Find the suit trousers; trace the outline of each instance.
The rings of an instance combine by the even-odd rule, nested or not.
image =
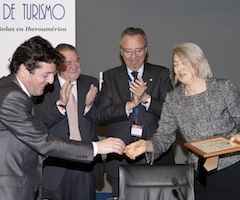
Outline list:
[[[61,183],[57,189],[53,191],[46,188],[44,189],[43,198],[51,200],[94,200],[96,199],[96,195],[95,190],[92,189],[95,188],[95,187],[93,179],[94,177],[93,173],[89,172],[90,173],[80,172],[82,171],[67,170],[63,179]],[[80,183],[84,183],[85,184],[85,188],[79,187]],[[61,189],[64,188],[64,190]]]
[[[42,198],[52,200],[95,200],[96,196],[95,192],[96,190],[95,177],[95,173],[92,165],[78,163],[70,162],[66,162],[66,165],[62,165],[63,169],[59,166],[57,167],[45,166],[44,170],[45,174],[44,176]],[[60,168],[62,169],[61,174],[53,174],[53,169],[59,170]],[[59,182],[56,176],[62,176]],[[54,179],[56,188],[51,184],[54,184]],[[69,165],[69,167],[65,166]]]

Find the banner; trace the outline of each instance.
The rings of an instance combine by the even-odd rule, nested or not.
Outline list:
[[[39,0],[35,1],[31,0],[0,0],[0,56],[1,60],[0,71],[0,77],[9,74],[8,66],[15,49],[23,42],[33,36],[39,35],[45,38],[51,42],[53,46],[55,46],[60,43],[69,43],[75,46],[76,34],[75,4],[75,0],[47,0]]]

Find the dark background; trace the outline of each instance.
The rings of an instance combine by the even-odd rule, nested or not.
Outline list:
[[[199,45],[203,49],[216,76],[223,78],[229,78],[240,86],[239,72],[240,72],[239,60],[240,12],[240,1],[236,0],[203,0],[199,1],[193,0],[94,0],[80,1],[76,0],[77,30],[77,47],[80,53],[81,59],[82,72],[98,77],[99,72],[111,68],[120,64],[119,57],[119,41],[121,32],[128,26],[142,27],[145,31],[148,37],[149,42],[150,60],[152,63],[164,65],[170,68],[171,60],[171,49],[177,44],[183,42],[193,42]]]

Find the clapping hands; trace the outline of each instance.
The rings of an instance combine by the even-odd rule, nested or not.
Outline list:
[[[88,106],[92,106],[92,105],[94,102],[97,95],[98,90],[97,87],[92,84],[91,84],[88,92],[85,99],[85,105]]]
[[[141,103],[145,103],[148,98],[150,98],[150,96],[146,93],[147,87],[147,83],[142,80],[144,79],[136,79],[135,81],[130,84],[130,86],[129,90],[130,90],[132,94],[132,98],[130,102],[129,100],[127,103],[127,109],[130,110],[137,106],[137,105]]]
[[[130,84],[130,90],[135,98],[137,98],[140,102],[142,101],[142,97],[146,94],[147,87],[147,83],[145,82],[141,79],[136,79],[135,81]]]
[[[73,86],[70,81],[66,81],[63,85],[60,91],[59,98],[58,102],[59,100],[59,102],[62,106],[66,106],[68,102],[70,94],[71,94],[72,86]]]

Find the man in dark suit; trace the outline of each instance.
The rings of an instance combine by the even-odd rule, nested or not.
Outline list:
[[[106,153],[113,152],[122,153],[124,146],[123,142],[114,138],[93,143],[88,143],[73,141],[66,142],[62,140],[48,137],[48,132],[44,125],[35,117],[33,113],[32,96],[42,95],[46,85],[53,82],[54,76],[56,69],[56,65],[60,64],[62,59],[59,53],[53,48],[49,42],[39,36],[36,36],[29,39],[19,46],[14,53],[10,65],[11,75],[5,77],[0,80],[0,200],[32,200],[36,199],[41,177],[41,160],[46,156],[58,157],[75,161],[92,161],[95,155],[99,153]]]
[[[98,141],[94,122],[85,118],[85,114],[91,107],[97,93],[97,86],[98,84],[97,79],[80,73],[80,58],[77,51],[74,46],[65,43],[57,45],[56,50],[64,56],[65,60],[64,64],[59,68],[57,76],[56,76],[52,87],[48,88],[36,106],[36,113],[48,128],[49,133],[66,141],[70,141],[71,133],[70,124],[68,120],[68,111],[61,113],[61,108],[57,109],[56,103],[61,95],[65,85],[69,82],[73,85],[70,92],[73,94],[76,99],[77,103],[78,126],[80,138],[72,138],[72,140],[80,140],[86,142]],[[43,185],[43,198],[54,200],[96,200],[95,190],[96,192],[94,168],[94,162],[89,164],[83,163],[78,163],[60,159],[53,158],[49,158],[44,162]]]
[[[138,138],[150,138],[158,126],[158,121],[160,117],[162,107],[166,94],[171,88],[171,84],[169,76],[169,70],[165,67],[154,65],[147,63],[148,51],[148,46],[146,34],[141,28],[135,28],[131,27],[124,30],[121,36],[120,47],[120,54],[122,61],[122,65],[104,72],[103,77],[103,83],[98,106],[99,111],[97,116],[98,120],[109,123],[107,134],[108,137],[112,136],[120,138],[127,144],[128,144],[134,141]],[[133,161],[129,161],[126,157],[113,154],[107,156],[107,171],[108,177],[113,187],[113,195],[118,197],[118,165],[124,163],[133,163]],[[139,158],[138,162],[142,162],[144,158]],[[169,163],[172,162],[170,158]]]

